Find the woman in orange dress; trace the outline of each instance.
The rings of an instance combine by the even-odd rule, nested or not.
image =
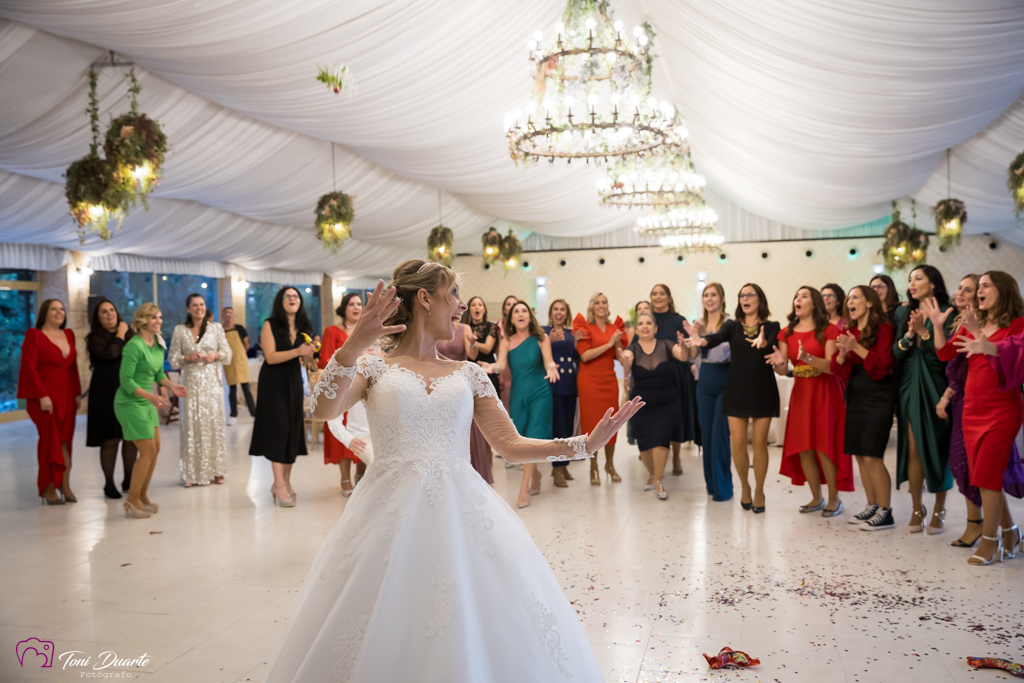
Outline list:
[[[48,505],[78,502],[69,485],[73,437],[77,409],[80,405],[81,385],[78,371],[74,332],[66,327],[66,309],[58,299],[47,299],[41,305],[34,329],[28,329],[22,347],[17,397],[26,400],[27,411],[39,434],[37,453],[39,469],[37,481],[38,493]]]
[[[577,381],[580,406],[580,433],[589,433],[609,410],[619,406],[619,386],[613,363],[626,345],[625,326],[620,316],[613,322],[609,322],[609,306],[607,297],[600,292],[592,296],[588,304],[586,319],[578,313],[573,322],[573,330],[583,330],[586,334],[576,345],[581,358]],[[615,470],[613,459],[616,439],[614,435],[605,446],[606,463],[605,470],[613,482],[620,482],[621,478]],[[596,455],[590,462],[591,485],[600,486],[600,478]]]
[[[840,383],[831,372],[831,360],[837,351],[836,339],[840,333],[831,323],[820,291],[811,287],[801,287],[795,295],[788,325],[779,334],[778,343],[767,360],[779,375],[786,375],[790,362],[794,367],[794,380],[783,448],[783,459],[780,473],[791,478],[794,485],[808,483],[813,500],[799,509],[803,514],[821,510],[822,517],[832,517],[841,513],[844,508],[837,491],[854,491],[852,457],[844,452],[845,420],[845,406]],[[823,479],[829,489],[827,505],[820,492]]]
[[[323,369],[336,352],[347,340],[350,332],[358,321],[362,308],[361,300],[357,291],[345,293],[340,306],[334,311],[341,319],[341,326],[331,325],[324,330],[318,362],[319,369]],[[365,464],[349,449],[342,444],[331,432],[325,422],[324,435],[324,464],[337,464],[340,468],[342,496],[347,497],[351,495],[354,485],[351,479],[351,465],[353,461],[357,463],[356,480],[361,477],[366,468]]]

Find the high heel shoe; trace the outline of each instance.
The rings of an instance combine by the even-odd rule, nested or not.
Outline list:
[[[271,491],[273,499],[276,505],[283,507],[295,507],[295,499],[289,496],[280,496],[275,492],[282,489],[287,495],[287,487],[283,485],[278,486],[272,486]]]
[[[1015,539],[1011,541],[1008,546],[1004,543],[1002,553],[1003,559],[1012,559],[1016,557],[1018,545],[1024,552],[1024,541],[1022,541],[1022,536],[1016,524],[1007,529],[1003,529],[1003,534],[1011,532],[1015,532]]]
[[[668,493],[664,489],[663,485],[661,481],[655,481],[655,487],[656,495],[659,500],[668,500]]]
[[[524,499],[522,498],[517,501],[517,507],[520,509],[527,508],[530,504],[529,493]]]
[[[945,531],[944,523],[946,514],[946,510],[944,509],[937,512],[933,510],[932,522],[925,528],[926,535],[938,535],[944,533]],[[937,519],[943,526],[939,527],[936,527],[931,524]]]
[[[40,494],[41,504],[52,505],[64,505],[65,501],[58,496],[52,499],[46,498],[44,494]]]
[[[970,543],[965,543],[960,538],[949,544],[953,547],[964,548],[972,548],[977,543],[981,536],[980,532]],[[976,524],[980,526],[983,522],[983,519],[973,520],[969,519],[966,521],[970,524]]]
[[[143,503],[143,509],[151,513],[152,514],[156,514],[159,510],[159,505],[153,501],[149,503]]]
[[[590,482],[592,486],[601,486],[600,475],[595,461],[591,461],[590,478]]]
[[[643,489],[644,492],[652,491],[655,489],[654,484],[654,477],[650,476],[645,485]]]
[[[912,534],[917,533],[921,533],[924,528],[923,522],[926,517],[926,507],[922,504],[918,514],[920,521],[917,525],[913,524],[908,525],[908,532]]]
[[[763,493],[762,495],[762,505],[759,507],[753,504],[753,498],[751,502],[753,514],[761,514],[765,512],[765,501]]]
[[[126,518],[149,518],[152,513],[148,510],[136,508],[136,507],[126,500],[123,504],[126,516]]]
[[[620,476],[615,469],[613,463],[606,463],[605,470],[609,477],[612,482],[618,483],[622,481]]]
[[[104,488],[104,494],[106,498],[113,499],[118,499],[123,498],[121,494],[117,489],[116,485],[112,483],[107,483]]]
[[[74,503],[78,502],[76,496],[69,490],[61,488],[60,493],[66,503]]]
[[[748,511],[752,509],[752,502],[743,502],[741,499],[741,506],[743,510],[747,510]]]
[[[574,480],[574,478],[569,471],[569,467],[564,467],[566,468],[561,468],[559,469],[564,469],[564,476],[565,480],[570,481]]]
[[[528,494],[531,496],[538,495],[541,491],[540,475],[538,470],[535,469],[535,475],[531,476],[531,481],[528,487]],[[536,487],[533,485],[536,481]]]
[[[993,537],[983,535],[980,537],[984,540],[997,542],[997,547],[992,556],[986,559],[977,554],[971,556],[967,561],[968,565],[981,566],[986,566],[991,564],[997,560],[1002,562],[1004,549],[1001,536]]]
[[[351,496],[354,488],[350,488],[346,489],[344,485],[349,484],[351,487],[351,483],[349,479],[342,479],[341,482],[342,492],[342,496],[346,498]]]

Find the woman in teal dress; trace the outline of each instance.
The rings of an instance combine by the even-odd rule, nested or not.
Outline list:
[[[480,363],[487,374],[501,373],[509,366],[512,377],[509,411],[514,424],[522,436],[541,439],[551,439],[553,402],[550,384],[556,382],[559,376],[558,367],[552,358],[550,340],[539,324],[531,308],[525,302],[517,302],[507,313],[503,322],[504,334],[500,342],[497,363]],[[524,464],[518,503],[519,509],[529,506],[529,496],[540,493],[541,475],[535,464]]]
[[[169,401],[159,393],[152,393],[154,383],[167,388],[177,397],[188,397],[184,386],[172,383],[163,371],[166,344],[159,333],[162,326],[162,314],[156,304],[145,303],[136,310],[131,327],[135,334],[123,347],[119,378],[120,384],[114,399],[114,412],[122,428],[124,439],[132,441],[138,449],[138,459],[133,468],[129,492],[124,505],[126,517],[145,518],[158,511],[158,505],[150,500],[147,495],[160,447],[159,417],[157,409],[169,407]]]
[[[949,462],[951,428],[949,421],[938,417],[936,408],[948,385],[944,364],[935,353],[933,323],[925,315],[921,305],[927,300],[926,308],[937,307],[946,316],[942,325],[945,340],[951,336],[955,314],[940,272],[932,266],[924,265],[914,269],[909,275],[908,304],[896,309],[895,318],[896,339],[893,348],[898,364],[898,435],[897,490],[904,481],[909,481],[913,508],[908,532],[938,534],[944,531],[946,493],[953,485]],[[932,517],[925,528],[927,512],[922,502],[923,486],[936,495]]]

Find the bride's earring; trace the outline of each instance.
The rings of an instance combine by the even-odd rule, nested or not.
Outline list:
[[[432,315],[431,314],[431,312],[429,308],[428,309],[428,316]]]

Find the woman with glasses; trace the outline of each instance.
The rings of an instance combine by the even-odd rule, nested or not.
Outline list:
[[[820,291],[829,317],[829,322],[834,325],[841,333],[845,328],[846,322],[843,316],[843,309],[846,299],[846,295],[843,289],[838,284],[830,283],[823,286]]]
[[[771,315],[765,295],[757,284],[747,283],[741,288],[735,318],[725,320],[715,333],[704,336],[692,336],[685,341],[688,346],[712,349],[726,342],[730,347],[730,361],[722,403],[722,411],[727,416],[733,461],[742,487],[741,504],[743,509],[762,514],[765,510],[764,485],[769,465],[768,436],[771,420],[780,414],[780,400],[774,372],[766,363],[767,356],[776,344],[780,330],[780,323],[768,320]],[[752,493],[749,482],[750,458],[748,452],[748,433],[751,426],[755,488]],[[695,335],[701,331],[695,328]]]
[[[291,469],[298,455],[307,455],[304,424],[302,364],[313,358],[313,346],[304,342],[302,333],[311,334],[312,328],[304,308],[302,297],[295,287],[283,287],[275,296],[271,316],[262,324],[261,341],[265,359],[259,375],[259,398],[249,453],[254,456],[263,456],[272,462],[274,481],[271,491],[274,501],[282,507],[295,507],[296,495],[290,484]]]

